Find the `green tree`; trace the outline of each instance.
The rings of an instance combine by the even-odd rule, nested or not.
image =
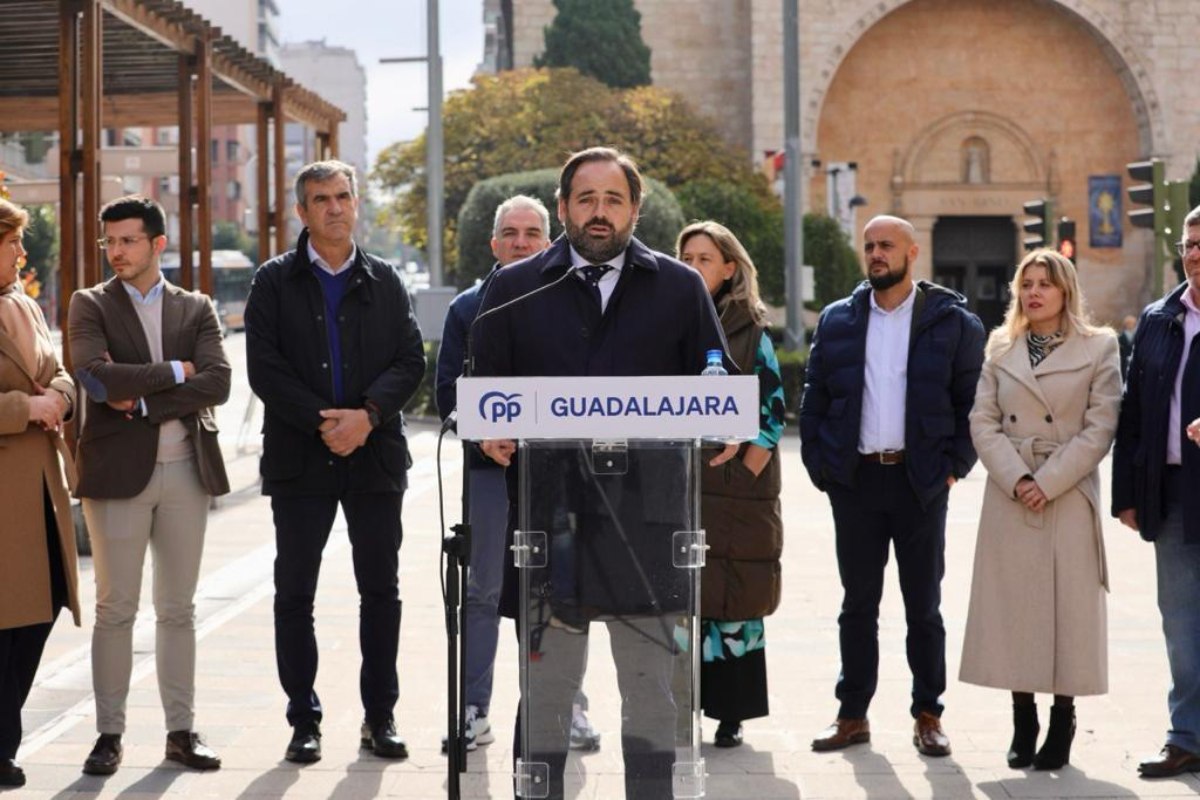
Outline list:
[[[43,291],[47,291],[51,283],[57,279],[59,237],[54,205],[31,205],[24,207],[31,217],[24,233],[23,244],[27,253],[27,269],[32,270]]]
[[[784,254],[784,231],[782,207],[775,197],[761,197],[743,186],[711,178],[687,182],[675,192],[687,220],[713,220],[730,229],[746,249],[758,272],[760,291],[764,301],[774,305],[782,305],[785,301]]]
[[[516,194],[524,194],[541,200],[551,212],[551,239],[563,232],[555,212],[556,204],[554,195],[558,176],[558,169],[543,169],[497,176],[479,182],[472,188],[459,214],[457,229],[459,258],[456,276],[458,288],[466,288],[490,269],[494,261],[490,248],[496,208],[506,199]],[[684,215],[676,198],[666,186],[653,178],[648,178],[635,235],[651,248],[671,252],[675,240],[684,223]]]
[[[772,197],[765,178],[753,169],[748,154],[726,144],[711,123],[692,112],[683,98],[652,86],[617,91],[572,69],[510,71],[493,76],[477,76],[472,88],[451,94],[444,105],[445,169],[445,205],[444,250],[448,267],[457,262],[457,218],[469,191],[480,180],[510,172],[559,167],[570,152],[593,145],[612,145],[633,155],[645,175],[659,179],[672,190],[690,181],[709,178],[741,186],[765,201]],[[384,223],[402,231],[406,242],[417,247],[426,247],[425,208],[427,196],[424,169],[425,135],[411,142],[393,144],[379,155],[373,176],[384,190],[397,198],[383,212]]]
[[[545,52],[533,60],[536,67],[573,67],[613,88],[629,88],[651,84],[650,51],[641,37],[641,15],[634,7],[633,0],[553,0],[558,12],[551,24],[544,29]]]
[[[257,238],[251,235],[235,223],[227,221],[219,221],[214,224],[213,230],[212,249],[217,250],[236,250],[242,252],[254,263],[258,263],[258,251]]]
[[[803,219],[804,261],[814,267],[815,300],[812,304],[817,309],[848,295],[863,278],[857,255],[845,233],[836,220],[826,215],[809,213]]]

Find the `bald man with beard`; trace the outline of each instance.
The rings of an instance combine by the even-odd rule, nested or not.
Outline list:
[[[950,487],[970,470],[976,459],[967,422],[983,360],[984,328],[960,294],[927,281],[914,281],[910,270],[919,253],[911,223],[894,216],[877,216],[865,225],[862,240],[867,279],[850,296],[825,307],[812,340],[800,413],[803,462],[814,485],[829,495],[834,517],[838,566],[844,592],[839,624],[842,667],[835,693],[840,705],[836,721],[811,742],[813,751],[836,750],[871,740],[867,712],[878,682],[878,613],[890,545],[894,547],[908,624],[907,655],[913,677],[911,714],[915,721],[913,744],[924,756],[948,756],[951,745],[940,724],[946,680],[945,632],[940,611],[940,585],[944,570],[945,520]]]

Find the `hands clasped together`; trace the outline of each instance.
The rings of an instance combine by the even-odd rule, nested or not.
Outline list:
[[[320,424],[319,429],[324,444],[336,455],[344,457],[348,456],[365,443],[372,429],[367,411],[363,409],[335,409],[324,409],[319,412],[324,421]]]
[[[1015,490],[1016,498],[1030,510],[1036,512],[1042,512],[1049,500],[1033,478],[1026,477],[1018,481]]]
[[[68,404],[66,398],[56,390],[43,387],[35,382],[34,386],[36,394],[30,396],[29,407],[29,423],[38,425],[47,431],[61,431],[64,417],[68,409]]]

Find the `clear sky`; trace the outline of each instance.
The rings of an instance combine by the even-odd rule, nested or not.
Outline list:
[[[394,141],[412,139],[426,127],[426,114],[411,109],[427,106],[426,69],[422,63],[380,65],[379,58],[424,56],[426,51],[425,0],[280,0],[279,29],[284,43],[324,39],[327,44],[354,49],[367,75],[367,136],[368,158],[372,166],[379,151]],[[469,85],[469,80],[483,56],[482,0],[440,0],[440,38],[444,70],[443,85],[446,93]]]

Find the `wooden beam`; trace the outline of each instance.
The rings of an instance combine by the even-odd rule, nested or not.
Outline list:
[[[194,289],[193,270],[193,212],[194,202],[192,198],[193,175],[194,117],[194,94],[195,56],[190,52],[179,55],[178,76],[177,108],[179,165],[178,172],[179,202],[178,214],[179,219],[180,287],[189,290]]]
[[[75,0],[60,0],[58,23],[59,49],[58,59],[59,93],[57,101],[59,141],[59,172],[60,178],[59,203],[60,249],[58,325],[66,337],[68,303],[78,284],[77,276],[79,259],[78,210],[78,172],[73,162],[77,149],[78,76],[78,28],[79,2]],[[71,372],[69,348],[63,347],[64,365]]]
[[[275,252],[282,253],[288,249],[286,215],[288,207],[286,181],[286,150],[285,129],[286,123],[283,110],[284,82],[280,80],[275,83],[272,97],[274,154],[274,185],[276,202],[274,210],[275,238]]]
[[[111,128],[172,127],[177,124],[177,102],[176,91],[166,92],[150,92],[134,95],[106,95],[102,101],[103,115],[106,126]],[[59,118],[59,97],[0,97],[0,132],[49,131],[57,129]],[[257,103],[253,98],[233,92],[220,91],[212,93],[213,125],[255,124]]]
[[[211,201],[212,161],[211,154],[211,143],[213,134],[212,113],[213,76],[212,69],[212,39],[207,33],[196,40],[196,126],[198,143],[196,184],[194,198],[197,208],[198,243],[200,260],[199,289],[203,293],[213,297],[212,250],[213,233]]]
[[[83,180],[82,233],[84,246],[84,286],[91,286],[100,282],[102,274],[101,253],[94,244],[100,235],[99,215],[100,205],[100,157],[102,122],[101,98],[102,92],[103,61],[102,10],[99,0],[85,0],[83,4],[81,50],[82,67],[80,81],[82,102],[79,119],[82,129],[82,166]]]
[[[259,264],[265,263],[273,254],[272,220],[273,216],[270,204],[270,145],[269,128],[271,116],[270,103],[258,103],[258,119],[256,127],[256,145],[257,149],[256,172],[256,179],[258,243]]]
[[[339,124],[334,122],[331,129],[326,136],[326,145],[328,153],[328,157],[334,159],[338,158],[340,151]],[[365,183],[367,176],[360,176]]]

